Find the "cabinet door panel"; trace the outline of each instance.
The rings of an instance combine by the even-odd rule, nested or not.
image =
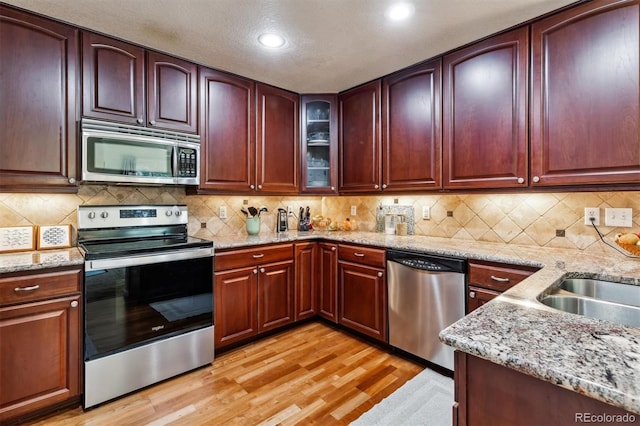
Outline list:
[[[350,90],[339,95],[340,112],[339,157],[339,192],[359,192],[380,190],[381,152],[380,124],[381,82],[378,80]]]
[[[144,49],[136,46],[88,32],[83,32],[83,92],[84,96],[83,111],[83,116],[119,121],[131,124],[144,124],[146,119],[144,89],[144,72],[145,66]]]
[[[257,271],[254,267],[215,272],[214,287],[215,327],[215,347],[219,348],[240,341],[257,334],[257,318],[256,314],[257,292]]]
[[[614,183],[640,183],[640,1],[594,1],[553,16],[532,25],[533,76],[532,107],[532,166],[533,186]]]
[[[298,129],[299,103],[297,94],[257,83],[256,89],[257,97],[257,186],[258,190],[271,192],[286,193],[297,193],[299,189],[299,144]]]
[[[387,341],[386,288],[384,270],[339,261],[339,274],[340,296],[339,323],[362,333],[383,341]]]
[[[0,381],[2,388],[0,395],[0,421],[26,414],[67,400],[78,395],[80,391],[80,319],[80,296],[73,296],[45,301],[0,308],[0,340],[3,348],[0,352]]]
[[[147,101],[148,125],[156,127],[193,133],[197,133],[197,66],[192,63],[154,52],[147,52],[147,80],[148,88]]]
[[[441,188],[441,152],[442,146],[441,123],[441,60],[439,59],[403,71],[383,79],[383,150],[384,154],[383,177],[383,188],[390,190],[431,189]]]
[[[316,243],[303,243],[295,245],[295,320],[297,321],[314,316],[317,312],[318,298],[318,266],[317,257],[318,247]]]
[[[249,80],[200,67],[200,105],[201,165],[201,179],[200,188],[213,190],[249,192],[255,184],[255,163],[254,106],[254,83]]]
[[[293,305],[293,262],[289,261],[264,266],[259,268],[258,320],[258,331],[262,332],[282,326],[293,322],[294,318]]]
[[[0,190],[23,191],[44,188],[49,189],[56,188],[75,190],[77,174],[76,158],[77,148],[76,138],[78,66],[78,31],[73,28],[0,6],[0,38],[3,42],[0,51],[0,91],[2,98],[0,102]]]
[[[338,270],[337,245],[330,243],[319,243],[320,255],[320,262],[318,274],[319,290],[319,315],[333,322],[338,322],[337,308],[338,304],[337,300],[338,294]]]
[[[446,56],[443,63],[444,75],[444,128],[443,167],[445,188],[491,188],[524,186],[527,182],[528,137],[527,110],[528,28],[524,27],[492,38]]]

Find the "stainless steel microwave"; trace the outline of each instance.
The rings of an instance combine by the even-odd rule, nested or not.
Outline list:
[[[96,120],[84,119],[82,123],[82,180],[90,182],[110,182],[124,184],[155,184],[199,185],[200,165],[200,137],[196,135],[127,125]]]

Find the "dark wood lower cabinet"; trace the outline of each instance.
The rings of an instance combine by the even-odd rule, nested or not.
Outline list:
[[[265,265],[260,267],[258,271],[258,333],[268,331],[294,322],[293,299],[293,287],[294,283],[293,278],[293,260]]]
[[[295,320],[297,321],[312,317],[316,315],[318,311],[318,269],[319,264],[318,253],[318,243],[314,242],[302,243],[295,244],[295,299],[294,303],[295,315]]]
[[[318,314],[322,317],[332,322],[337,323],[338,319],[337,309],[338,305],[338,244],[324,242],[318,244],[319,248],[318,252],[319,262],[318,280],[319,292],[319,301]]]
[[[215,347],[218,348],[244,340],[257,334],[257,312],[256,308],[257,294],[257,277],[254,266],[215,273],[214,287],[215,335]]]
[[[387,342],[386,287],[385,273],[384,269],[339,261],[339,268],[339,323],[347,327],[379,340]]]
[[[28,415],[34,412],[62,403],[80,395],[80,294],[71,296],[0,308],[0,391],[0,423]]]
[[[454,426],[478,425],[509,426],[568,425],[591,422],[583,420],[590,415],[631,415],[621,409],[533,377],[465,353],[456,351],[454,372],[455,386],[455,403],[453,409]],[[621,422],[609,422],[616,425]]]

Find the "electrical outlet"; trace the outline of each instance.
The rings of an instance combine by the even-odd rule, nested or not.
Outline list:
[[[222,219],[227,219],[227,207],[225,206],[220,206],[219,209],[219,218]]]
[[[423,206],[422,211],[422,219],[427,220],[431,219],[430,218],[430,207],[428,206]]]
[[[600,225],[600,209],[597,207],[585,207],[584,212],[584,224],[587,225],[591,225],[593,222],[593,225]]]
[[[291,206],[287,206],[287,212],[288,216],[293,216],[293,207]]]
[[[351,206],[350,212],[351,216],[356,216],[357,214],[357,207],[355,206]]]
[[[632,218],[632,208],[605,208],[605,226],[620,227],[633,227]]]

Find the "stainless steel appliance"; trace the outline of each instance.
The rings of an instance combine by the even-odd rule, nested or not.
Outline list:
[[[453,371],[453,348],[442,344],[438,337],[439,331],[465,316],[466,261],[462,259],[448,258],[403,251],[387,250],[387,257],[389,343],[393,346]]]
[[[200,137],[196,135],[127,125],[96,120],[82,119],[82,180],[90,181],[113,182],[123,184],[172,184],[195,185],[199,184]]]
[[[214,357],[213,286],[213,242],[187,236],[188,213],[185,205],[141,205],[137,206],[79,206],[78,211],[78,242],[85,255],[84,298],[84,408],[90,407],[143,387],[212,362]]]
[[[284,232],[288,231],[289,226],[288,221],[288,217],[287,210],[280,208],[278,208],[277,215],[276,233]]]

